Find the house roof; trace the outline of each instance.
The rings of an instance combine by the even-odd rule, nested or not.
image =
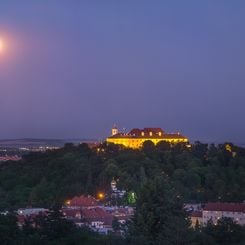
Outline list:
[[[99,207],[94,207],[92,208],[63,208],[62,211],[65,217],[68,218],[75,220],[82,220],[86,222],[93,222],[98,221],[102,222],[106,225],[112,225],[113,215],[107,212],[103,209]]]
[[[200,217],[198,218],[202,217],[202,211],[194,211],[191,213],[191,217]]]
[[[104,209],[97,207],[98,208],[86,209],[81,210],[81,212],[82,218],[89,222],[95,221],[99,221],[104,222],[104,224],[108,225],[112,225],[113,216],[109,213],[104,210]]]
[[[64,215],[64,216],[68,217],[72,217],[74,218],[80,215],[81,217],[81,211],[80,209],[76,209],[66,208],[64,209],[63,207],[62,212]]]
[[[204,208],[203,210],[206,211],[221,211],[236,212],[240,212],[245,213],[245,203],[222,203],[218,202],[216,203],[207,203]]]
[[[96,199],[90,196],[87,197],[83,195],[80,195],[82,196],[72,198],[69,203],[68,206],[85,207],[91,207],[98,206],[97,201]]]
[[[48,211],[48,209],[42,208],[20,208],[22,209],[18,209],[17,212],[18,214],[26,216],[30,216],[30,215],[34,214],[38,215],[36,214],[47,213]]]

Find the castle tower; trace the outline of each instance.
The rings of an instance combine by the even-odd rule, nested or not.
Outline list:
[[[112,135],[112,136],[118,134],[118,132],[119,132],[117,127],[116,126],[115,124],[112,129],[112,133],[111,131]]]

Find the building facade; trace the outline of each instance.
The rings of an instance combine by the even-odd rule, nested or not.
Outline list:
[[[115,127],[113,129],[112,127],[112,132],[111,136],[106,139],[106,142],[109,143],[119,144],[129,148],[138,149],[142,147],[144,142],[146,141],[150,141],[154,143],[155,145],[160,142],[163,141],[167,142],[171,144],[183,143],[187,143],[189,142],[188,138],[184,136],[179,133],[171,133],[173,134],[166,133],[160,128],[148,128],[140,129],[136,128],[127,133],[121,132]]]
[[[235,222],[240,225],[245,225],[245,203],[207,203],[204,208],[202,213],[203,225],[205,225],[209,222],[207,221],[211,221],[215,224],[217,224],[218,220],[223,217],[230,218]]]
[[[201,226],[203,225],[202,212],[203,211],[193,211],[191,214],[190,219],[191,217],[191,226],[195,228],[196,225],[199,224],[197,225]]]

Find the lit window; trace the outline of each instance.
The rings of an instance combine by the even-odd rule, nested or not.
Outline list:
[[[141,136],[144,136],[144,132],[141,132]]]
[[[152,132],[149,132],[149,135],[152,136]]]

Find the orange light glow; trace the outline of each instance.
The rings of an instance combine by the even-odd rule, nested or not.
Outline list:
[[[101,192],[100,192],[98,194],[98,198],[102,200],[103,198],[104,200],[105,194]]]
[[[66,203],[66,205],[70,205],[70,200],[68,200],[64,203]]]

